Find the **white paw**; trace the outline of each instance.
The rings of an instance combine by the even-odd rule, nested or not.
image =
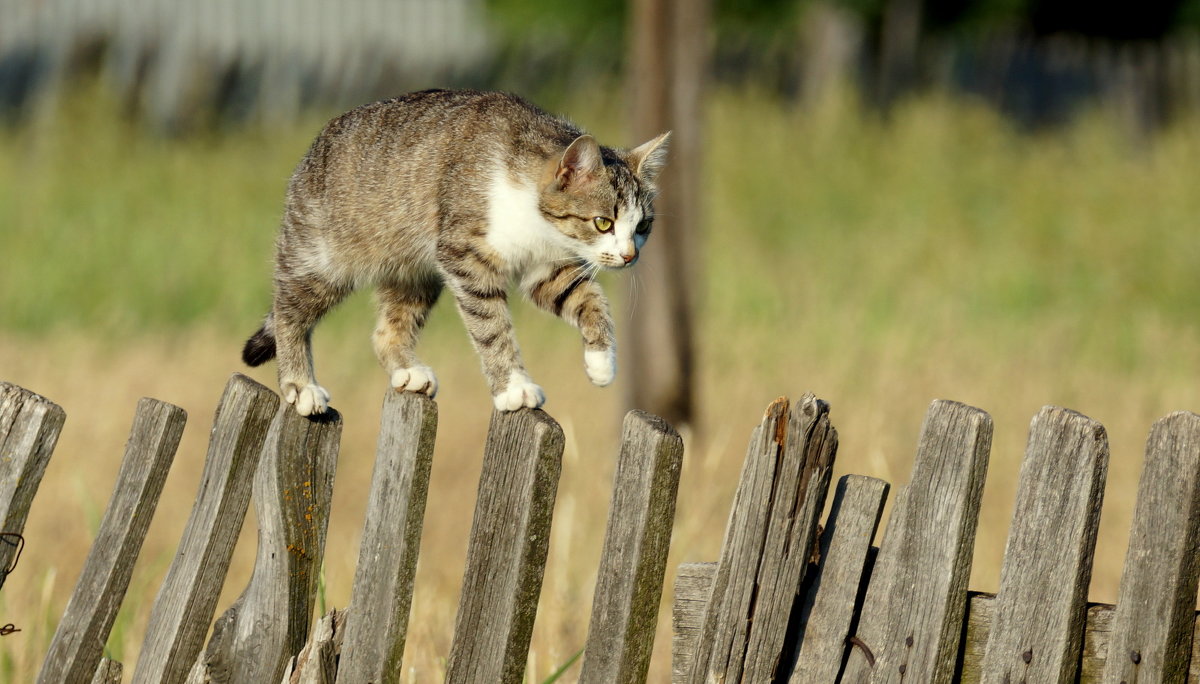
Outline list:
[[[616,354],[614,346],[604,350],[587,350],[584,354],[585,366],[587,374],[592,383],[598,386],[607,386],[614,380],[616,373]]]
[[[290,383],[284,386],[284,398],[287,403],[293,404],[300,415],[305,416],[324,413],[328,406],[330,395],[325,389],[316,384],[309,384],[303,387]]]
[[[509,381],[505,390],[493,396],[494,405],[497,410],[506,411],[513,411],[523,408],[538,408],[544,404],[545,396],[541,387],[536,384],[526,375],[519,371],[513,371],[510,375]]]
[[[390,377],[391,386],[397,390],[427,394],[431,398],[436,396],[438,387],[437,380],[431,368],[421,365],[407,368],[392,370]]]

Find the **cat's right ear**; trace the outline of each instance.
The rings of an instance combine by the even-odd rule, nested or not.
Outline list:
[[[599,177],[603,169],[603,162],[599,145],[593,137],[585,134],[578,137],[566,148],[560,161],[555,175],[555,179],[559,189],[564,190],[586,184]]]

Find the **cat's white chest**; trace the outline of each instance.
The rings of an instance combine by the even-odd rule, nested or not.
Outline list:
[[[537,188],[531,183],[516,183],[505,174],[496,174],[488,193],[488,228],[485,241],[495,250],[513,272],[522,272],[533,265],[560,259],[569,254],[561,245],[562,236],[542,215],[537,206]]]

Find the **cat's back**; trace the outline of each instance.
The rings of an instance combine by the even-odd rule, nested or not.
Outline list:
[[[466,90],[435,90],[410,93],[399,97],[363,105],[331,120],[321,132],[308,156],[311,161],[322,162],[327,165],[345,163],[363,180],[374,173],[393,174],[408,166],[427,175],[452,166],[469,170],[487,165],[486,161],[501,158],[510,165],[519,166],[525,157],[541,159],[570,143],[581,132],[570,123],[549,114],[521,97],[507,93]]]

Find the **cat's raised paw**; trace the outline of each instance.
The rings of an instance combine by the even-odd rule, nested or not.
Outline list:
[[[401,391],[408,391],[425,394],[432,398],[436,396],[438,387],[437,380],[431,368],[424,366],[415,366],[407,368],[392,370],[390,377],[391,386],[395,389]]]
[[[284,398],[287,403],[293,404],[299,414],[303,416],[307,416],[324,413],[327,409],[330,398],[329,393],[319,385],[311,384],[301,387],[295,384],[289,383],[284,386]]]
[[[586,372],[592,383],[598,386],[607,386],[614,380],[616,373],[616,357],[615,348],[611,347],[603,350],[591,350],[585,351],[584,355]]]
[[[494,405],[497,410],[506,411],[513,411],[523,408],[538,408],[545,403],[545,392],[527,376],[515,370],[510,377],[508,384],[505,390],[493,396]]]

